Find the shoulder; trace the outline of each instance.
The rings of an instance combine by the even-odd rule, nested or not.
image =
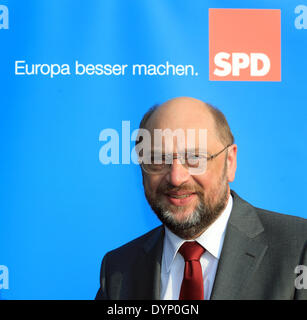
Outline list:
[[[255,207],[241,198],[232,190],[232,195],[234,199],[234,210],[237,214],[236,215],[235,224],[239,226],[244,225],[244,230],[251,230],[256,229],[255,225],[258,224],[257,231],[264,230],[267,239],[276,242],[274,243],[286,242],[288,241],[294,243],[299,242],[301,243],[307,241],[307,220],[303,218],[287,214],[275,212]]]
[[[258,214],[262,221],[269,221],[283,225],[287,226],[291,225],[296,226],[303,226],[307,227],[307,220],[301,217],[296,216],[283,213],[280,213],[263,209],[261,208],[254,207]]]
[[[307,239],[307,220],[303,218],[291,215],[270,211],[259,208],[254,207],[257,213],[259,218],[263,225],[266,231],[270,234],[280,239],[283,238],[288,238],[289,240],[296,239],[302,241]]]
[[[112,258],[116,260],[118,259],[122,261],[124,259],[128,259],[128,262],[135,255],[140,253],[140,251],[147,250],[152,246],[158,241],[163,239],[164,229],[162,225],[155,228],[135,239],[130,241],[127,243],[113,250],[109,251],[106,255],[108,258]]]

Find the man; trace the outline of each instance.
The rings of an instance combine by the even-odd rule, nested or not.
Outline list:
[[[146,158],[145,151],[140,157],[145,195],[151,207],[161,221],[163,225],[117,249],[106,254],[102,263],[99,290],[95,299],[299,299],[307,299],[307,290],[294,284],[297,276],[294,271],[297,265],[307,265],[307,225],[305,219],[271,212],[256,208],[244,201],[234,192],[230,190],[229,183],[235,179],[237,147],[225,117],[219,110],[197,99],[183,97],[170,100],[146,113],[139,128],[148,130],[151,135],[150,161]],[[163,136],[163,143],[159,145],[154,132],[167,130],[174,132],[178,129],[185,133],[184,144],[178,142],[179,138],[174,135],[173,142]],[[193,146],[187,136],[191,127],[196,132]],[[206,145],[201,144],[201,135],[197,135],[206,128]],[[171,162],[167,162],[171,153]],[[195,172],[195,166],[200,170]],[[141,143],[141,137],[137,143]]]

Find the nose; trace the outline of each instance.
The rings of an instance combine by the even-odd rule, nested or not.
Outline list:
[[[181,163],[179,159],[174,159],[171,168],[166,177],[166,180],[171,184],[174,186],[179,186],[181,185],[188,180],[190,175],[188,169],[184,167]]]

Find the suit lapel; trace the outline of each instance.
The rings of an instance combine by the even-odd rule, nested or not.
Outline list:
[[[156,300],[160,299],[160,279],[161,265],[163,246],[164,233],[164,229],[161,225],[161,227],[157,228],[155,233],[150,236],[144,244],[141,252],[140,257],[136,266],[136,270],[133,272],[136,276],[133,282],[133,290],[132,297],[133,299]]]
[[[222,251],[211,296],[212,300],[235,299],[239,299],[242,292],[242,298],[244,298],[243,294],[244,288],[247,284],[250,277],[257,269],[268,247],[264,237],[263,227],[253,207],[249,204],[240,198],[232,191],[233,201],[233,206],[227,228]]]

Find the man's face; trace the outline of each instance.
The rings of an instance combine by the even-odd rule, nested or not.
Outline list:
[[[174,159],[169,171],[162,174],[149,174],[143,171],[143,181],[146,197],[150,205],[159,218],[169,229],[182,238],[189,239],[195,238],[200,234],[217,218],[224,208],[227,202],[229,195],[229,189],[228,182],[233,180],[235,168],[236,146],[231,146],[217,157],[207,162],[207,167],[205,172],[196,175],[190,174],[189,170],[178,159]],[[195,128],[197,138],[199,129],[207,129],[207,153],[212,155],[220,151],[225,147],[219,140],[216,134],[213,118],[204,107],[200,109],[196,106],[192,116],[190,110],[187,115],[188,105],[169,106],[160,112],[160,109],[154,116],[150,123],[149,130],[158,128],[163,130],[167,128],[174,130],[180,128],[184,130]],[[172,149],[175,154],[177,153],[176,144],[175,140]],[[186,149],[191,149],[186,140]],[[198,146],[199,141],[196,137],[196,149]],[[164,142],[164,150],[169,148]],[[176,106],[176,112],[173,111]],[[186,150],[178,150],[182,152]]]

